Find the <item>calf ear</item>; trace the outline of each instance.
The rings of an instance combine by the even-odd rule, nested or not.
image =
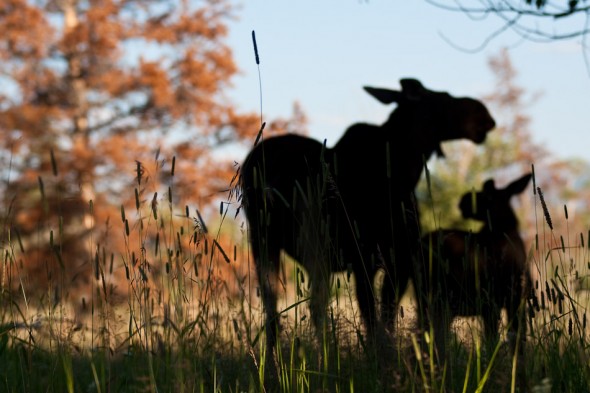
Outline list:
[[[399,102],[402,97],[401,93],[397,91],[381,88],[377,88],[365,86],[364,89],[367,92],[372,96],[381,102],[385,104],[390,104],[394,102]]]
[[[524,191],[528,185],[533,175],[529,173],[514,181],[507,186],[505,190],[510,195],[515,195],[520,193]]]

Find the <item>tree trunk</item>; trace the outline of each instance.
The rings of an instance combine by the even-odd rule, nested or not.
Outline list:
[[[76,175],[80,191],[80,199],[82,203],[88,204],[95,199],[95,192],[92,180],[92,165],[88,165],[88,161],[92,156],[89,144],[88,111],[89,108],[87,98],[87,83],[82,72],[81,59],[81,55],[76,48],[71,48],[71,52],[67,53],[69,87],[70,103],[73,109],[73,126],[72,137],[74,158],[80,160],[81,165],[75,165],[78,170]],[[66,0],[63,2],[64,20],[64,27],[66,35],[71,33],[76,30],[79,24],[79,19],[77,13],[78,0]],[[90,230],[92,226],[92,218],[88,210],[84,211],[81,223],[84,229]]]

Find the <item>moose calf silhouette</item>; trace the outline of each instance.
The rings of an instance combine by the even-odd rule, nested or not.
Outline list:
[[[439,359],[443,360],[449,336],[450,324],[455,316],[481,316],[484,324],[484,333],[489,342],[497,342],[502,308],[507,310],[509,325],[508,336],[512,352],[516,349],[517,336],[521,339],[521,350],[524,344],[526,329],[524,306],[531,289],[531,279],[526,264],[526,254],[523,239],[519,236],[518,220],[510,204],[511,197],[523,192],[531,180],[532,174],[527,174],[502,189],[497,189],[492,179],[485,181],[482,191],[466,193],[461,199],[459,206],[464,218],[470,218],[483,222],[483,226],[478,233],[448,229],[436,231],[423,236],[423,261],[414,280],[421,319],[427,318],[432,325]]]
[[[413,193],[425,162],[435,152],[441,153],[440,142],[464,138],[481,144],[495,124],[486,107],[473,98],[456,98],[447,93],[428,90],[416,79],[401,79],[401,91],[364,87],[367,92],[384,104],[397,103],[397,107],[383,125],[357,124],[351,126],[332,149],[311,138],[291,134],[269,138],[256,145],[244,161],[241,171],[242,202],[249,225],[249,233],[266,319],[267,351],[273,351],[280,328],[279,314],[277,310],[278,275],[281,249],[299,262],[308,272],[310,284],[310,312],[317,332],[322,330],[329,293],[331,273],[349,270],[355,274],[357,300],[368,334],[373,335],[377,324],[373,280],[380,266],[387,272],[382,292],[383,304],[382,316],[388,324],[393,321],[398,299],[405,290],[412,269],[412,257],[418,252],[420,245],[418,215]]]

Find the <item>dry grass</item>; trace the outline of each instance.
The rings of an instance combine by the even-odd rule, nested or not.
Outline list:
[[[227,214],[208,223],[209,233],[199,232],[202,221],[185,213],[185,209],[148,200],[115,224],[127,243],[125,252],[115,257],[112,270],[108,251],[94,259],[93,279],[85,290],[83,306],[65,290],[55,291],[53,283],[33,294],[8,284],[28,279],[19,264],[21,248],[10,227],[3,246],[3,278],[0,301],[0,391],[95,392],[218,391],[222,392],[261,391],[264,385],[264,361],[268,355],[264,347],[263,317],[244,229]],[[286,392],[347,391],[510,391],[513,379],[511,360],[497,343],[480,343],[477,320],[457,321],[458,340],[448,352],[453,371],[436,368],[414,343],[428,342],[416,327],[411,296],[404,297],[396,336],[399,350],[381,355],[367,349],[352,283],[344,273],[333,279],[333,299],[328,312],[329,328],[319,343],[310,325],[306,282],[295,263],[287,260],[283,266],[280,306],[285,330],[281,335],[280,358],[281,379],[277,390]],[[536,280],[538,303],[530,309],[526,367],[530,389],[544,392],[548,385],[559,391],[582,391],[590,385],[590,352],[586,312],[590,300],[588,284],[590,255],[586,236],[564,234],[563,247],[549,248],[543,244],[562,243],[561,238],[541,221],[537,230],[540,245],[531,246],[529,260]],[[488,348],[500,348],[497,356]]]

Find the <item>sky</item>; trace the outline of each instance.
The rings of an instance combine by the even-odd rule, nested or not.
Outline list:
[[[310,136],[320,140],[326,139],[328,146],[333,146],[349,125],[357,122],[382,123],[393,109],[380,103],[361,90],[366,85],[398,89],[400,78],[411,77],[419,79],[427,88],[448,92],[456,96],[481,97],[494,91],[494,79],[488,64],[488,59],[506,48],[518,73],[517,83],[529,93],[542,95],[527,110],[532,119],[531,130],[534,141],[542,144],[559,158],[579,158],[590,161],[590,70],[585,62],[582,38],[546,43],[531,42],[510,31],[497,36],[480,50],[467,52],[456,47],[471,49],[480,47],[504,23],[494,15],[476,20],[465,15],[441,9],[423,0],[297,0],[249,0],[241,3],[237,13],[238,19],[230,24],[229,41],[241,73],[233,80],[234,87],[226,94],[240,109],[261,112],[265,120],[290,116],[294,101],[299,102],[308,118]],[[583,25],[584,21],[577,18],[562,21],[560,26],[546,25],[551,29],[573,29]],[[251,35],[255,29],[260,58],[261,94]]]

